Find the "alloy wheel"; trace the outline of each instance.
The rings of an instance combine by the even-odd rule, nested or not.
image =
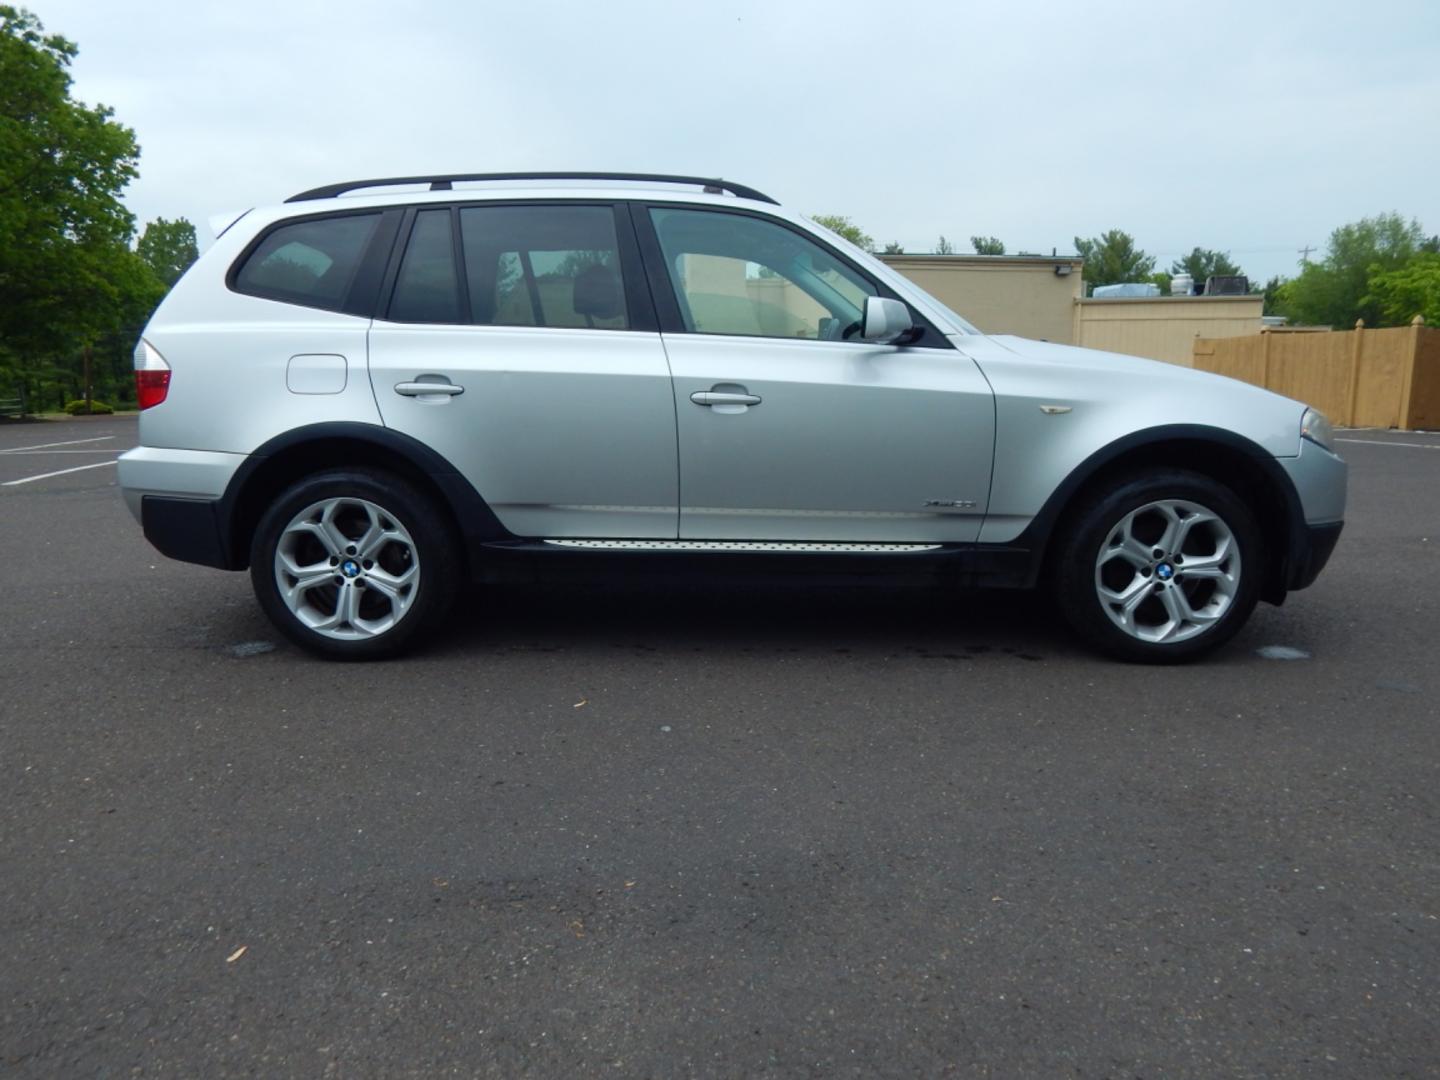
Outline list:
[[[1101,606],[1114,624],[1131,637],[1147,643],[1172,643],[1194,638],[1220,622],[1235,601],[1241,581],[1240,548],[1231,529],[1220,516],[1197,502],[1166,498],[1146,504],[1126,514],[1109,531],[1095,560],[1094,583]]]
[[[279,596],[298,621],[309,629],[332,639],[349,641],[373,638],[390,630],[405,616],[416,596],[421,570],[415,542],[400,521],[378,504],[358,497],[335,497],[315,502],[296,514],[282,531],[275,546],[274,573]]]

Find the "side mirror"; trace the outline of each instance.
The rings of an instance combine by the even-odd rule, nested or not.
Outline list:
[[[896,342],[915,328],[907,305],[897,299],[869,296],[865,303],[861,333],[862,340],[884,344]]]

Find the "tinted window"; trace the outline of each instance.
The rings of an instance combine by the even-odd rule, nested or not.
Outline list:
[[[746,215],[678,209],[652,209],[652,216],[686,326],[691,332],[843,341],[859,330],[866,297],[878,294],[872,283],[823,248],[782,225]]]
[[[454,259],[450,210],[446,209],[420,211],[417,215],[398,275],[388,317],[396,322],[455,323],[461,321],[458,284]]]
[[[612,208],[598,206],[486,206],[461,209],[462,240],[473,322],[491,325],[625,329],[629,327]]]
[[[271,231],[250,254],[234,279],[237,291],[320,308],[338,309],[342,306],[368,242],[379,220],[379,214],[362,214],[304,221],[279,227]]]

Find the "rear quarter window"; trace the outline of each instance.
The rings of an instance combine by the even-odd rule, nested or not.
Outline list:
[[[273,227],[246,255],[233,276],[232,287],[238,292],[274,300],[330,310],[341,310],[380,218],[379,212],[311,219]]]

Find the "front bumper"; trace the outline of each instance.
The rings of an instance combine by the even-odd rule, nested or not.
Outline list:
[[[1327,563],[1339,539],[1344,522],[1336,522],[1306,526],[1299,550],[1293,553],[1289,564],[1287,587],[1290,591],[1305,588],[1314,582]]]
[[[1286,590],[1302,589],[1313,583],[1330,558],[1342,530],[1347,496],[1348,467],[1340,456],[1302,437],[1296,457],[1277,459],[1293,484],[1299,503],[1299,513],[1292,518],[1290,543],[1281,580]]]
[[[1276,459],[1293,484],[1300,502],[1305,523],[1326,525],[1343,520],[1347,501],[1348,467],[1343,458],[1302,437],[1296,456]]]

